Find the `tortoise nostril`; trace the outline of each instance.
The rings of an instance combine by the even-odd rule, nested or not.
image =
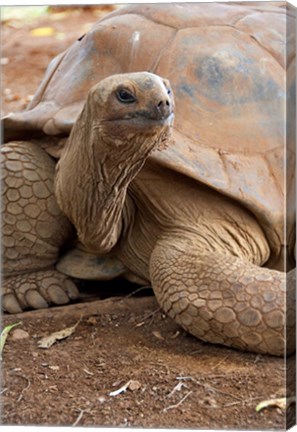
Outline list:
[[[170,104],[169,100],[167,98],[165,101],[161,100],[157,105],[158,108],[160,108],[164,106],[164,105],[169,106]]]
[[[166,118],[171,114],[172,110],[172,106],[170,102],[169,98],[165,97],[163,98],[165,99],[159,100],[159,102],[156,101],[154,108],[156,119],[160,119],[164,120]]]

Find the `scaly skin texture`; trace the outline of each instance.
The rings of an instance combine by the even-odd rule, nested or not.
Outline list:
[[[118,252],[120,258],[128,268],[150,280],[157,298],[165,312],[192,334],[204,340],[253,351],[281,355],[286,348],[288,353],[294,351],[295,309],[295,272],[285,273],[261,267],[269,259],[269,246],[261,228],[253,215],[232,201],[213,191],[196,184],[187,178],[165,170],[161,170],[155,164],[147,163],[142,171],[132,183],[129,192],[138,209],[134,223],[126,238],[120,241]],[[284,332],[287,323],[287,336]],[[154,181],[148,182],[151,177]]]
[[[217,253],[204,253],[200,250],[193,250],[192,245],[182,241],[178,243],[173,238],[158,242],[151,257],[150,264],[150,275],[155,294],[165,312],[186,330],[203,340],[261,353],[272,353],[276,355],[282,355],[286,350],[289,354],[294,350],[295,333],[294,316],[295,276],[291,274],[292,281],[288,285],[288,306],[286,310],[286,275],[277,271],[262,268],[234,257]],[[286,312],[289,318],[287,340],[285,336],[286,318]]]
[[[142,73],[108,79],[103,81],[89,93],[87,103],[72,132],[65,151],[59,162],[56,178],[56,194],[60,206],[76,227],[80,241],[94,252],[102,254],[112,251],[131,272],[144,279],[150,280],[159,303],[168,314],[192,334],[207,341],[256,352],[278,355],[294,351],[294,284],[289,284],[286,290],[286,274],[260,267],[269,259],[269,246],[261,227],[252,214],[231,200],[182,176],[162,172],[162,167],[153,168],[145,162],[152,150],[160,146],[160,137],[168,132],[160,125],[153,130],[150,120],[155,108],[163,100],[169,108],[172,103],[160,81],[149,74]],[[126,107],[112,97],[120,83],[135,95],[135,102]],[[286,298],[290,307],[288,317],[288,334],[286,334]],[[136,128],[135,119],[139,121]]]
[[[2,207],[3,211],[2,226],[2,262],[3,268],[2,305],[5,310],[11,313],[19,312],[26,308],[40,308],[47,307],[49,303],[63,304],[78,296],[77,289],[71,280],[54,269],[54,265],[58,258],[59,250],[73,234],[71,225],[58,207],[53,191],[53,186],[55,163],[38,145],[28,142],[12,142],[1,147],[2,167]]]

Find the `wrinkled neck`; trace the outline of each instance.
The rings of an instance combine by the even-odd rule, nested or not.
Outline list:
[[[59,205],[77,229],[78,235],[83,243],[90,243],[91,238],[96,244],[102,244],[113,232],[111,242],[100,249],[109,250],[114,245],[120,234],[122,226],[122,213],[129,184],[141,169],[149,155],[156,146],[166,138],[168,131],[154,135],[151,131],[144,133],[128,132],[125,122],[112,122],[100,121],[100,113],[95,113],[91,105],[87,103],[72,131],[57,168],[56,183],[56,194]]]

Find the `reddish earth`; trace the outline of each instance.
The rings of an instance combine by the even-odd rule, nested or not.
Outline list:
[[[2,407],[2,424],[19,425],[59,425],[226,429],[282,429],[294,423],[295,405],[286,412],[274,406],[256,413],[256,405],[263,400],[284,397],[286,393],[286,375],[294,393],[294,357],[290,358],[286,367],[283,359],[241,352],[201,342],[189,335],[163,314],[149,289],[132,294],[137,288],[119,280],[111,283],[94,284],[86,289],[83,302],[67,306],[3,317],[3,325],[22,321],[9,335],[3,352]],[[56,14],[62,11],[58,8],[30,23],[11,21],[5,22],[2,29],[2,81],[3,113],[24,109],[30,97],[35,91],[50,60],[86,31],[91,23],[97,20],[100,13],[100,8],[87,7],[63,10],[64,16]],[[38,340],[42,337],[75,324],[80,320],[74,333],[47,349],[38,348]],[[56,32],[50,36],[33,36],[32,29],[51,26]],[[115,396],[109,394],[131,381],[127,390]]]

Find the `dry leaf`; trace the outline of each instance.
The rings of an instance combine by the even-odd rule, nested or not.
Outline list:
[[[64,339],[68,337],[72,334],[73,334],[77,326],[80,322],[82,320],[79,320],[74,326],[55,332],[48,336],[44,337],[40,340],[38,342],[38,347],[46,349],[52,346],[56,341]]]
[[[279,398],[267,400],[261,402],[257,405],[256,410],[258,412],[265,408],[272,406],[273,407],[277,407],[283,410],[286,410],[289,406],[290,404],[295,403],[296,403],[296,398],[294,397],[290,397],[288,398]]]
[[[41,27],[33,29],[30,32],[31,35],[35,37],[42,37],[51,36],[55,34],[55,29],[51,27]]]

